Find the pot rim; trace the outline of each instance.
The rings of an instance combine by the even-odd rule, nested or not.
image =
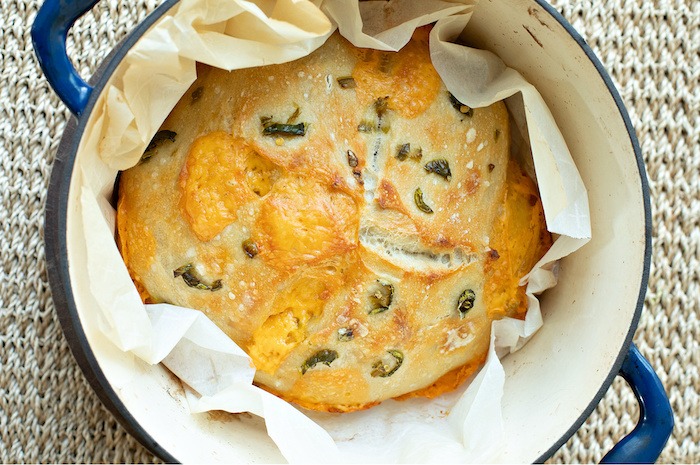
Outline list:
[[[178,463],[177,459],[154,439],[133,416],[118,396],[101,369],[81,325],[74,297],[68,268],[67,245],[67,218],[69,189],[78,147],[87,122],[99,96],[112,75],[127,53],[151,26],[180,0],[166,0],[152,12],[119,44],[112,50],[89,81],[94,87],[82,116],[78,120],[75,116],[69,120],[58,148],[50,178],[45,213],[45,250],[50,287],[61,326],[74,357],[91,386],[102,402],[126,430],[144,446],[166,463]],[[561,14],[545,0],[533,0],[563,27],[580,47],[598,72],[615,102],[630,139],[638,167],[644,206],[645,244],[642,274],[636,307],[627,335],[616,359],[600,388],[583,412],[563,435],[534,462],[541,463],[551,457],[581,426],[597,406],[617,375],[628,352],[642,312],[650,271],[652,229],[650,192],[644,162],[638,140],[628,113],[617,90],[605,68],[585,40]]]

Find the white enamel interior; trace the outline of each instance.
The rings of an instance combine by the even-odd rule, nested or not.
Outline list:
[[[640,176],[630,138],[621,115],[601,76],[579,45],[556,20],[532,0],[481,0],[468,27],[472,45],[496,52],[510,66],[520,71],[542,93],[561,129],[588,189],[592,220],[593,241],[561,263],[560,283],[541,298],[545,324],[525,348],[503,360],[507,376],[503,413],[509,441],[498,462],[530,462],[536,460],[567,432],[595,397],[609,373],[623,345],[635,312],[643,273],[645,238],[645,217]],[[228,419],[207,414],[189,415],[177,384],[161,366],[149,366],[129,355],[119,351],[97,333],[90,309],[96,305],[83,274],[87,262],[81,220],[76,211],[79,195],[74,174],[69,195],[68,222],[68,252],[70,276],[80,320],[102,371],[130,413],[152,438],[177,459],[184,462],[284,462],[259,421]],[[76,167],[82,162],[79,154]]]

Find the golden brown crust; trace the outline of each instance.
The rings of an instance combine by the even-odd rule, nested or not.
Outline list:
[[[486,360],[486,355],[484,352],[480,357],[476,357],[460,367],[454,369],[440,377],[435,382],[430,385],[395,398],[397,400],[406,400],[412,398],[418,397],[435,398],[445,393],[450,392],[456,389],[473,375]]]
[[[118,247],[140,296],[145,303],[153,300],[146,289],[139,274],[136,270],[148,268],[154,260],[156,245],[148,225],[138,220],[138,213],[131,213],[138,210],[137,206],[132,205],[134,196],[121,195],[118,201],[117,209],[116,236]],[[131,255],[129,250],[134,250],[135,254]]]
[[[362,410],[389,398],[432,397],[456,388],[484,362],[492,318],[522,315],[527,307],[523,289],[517,283],[551,244],[534,183],[523,177],[509,156],[508,114],[503,103],[472,110],[454,102],[430,64],[426,28],[421,28],[408,46],[398,53],[358,50],[336,34],[312,55],[292,63],[228,72],[199,66],[197,81],[161,127],[176,133],[175,141],[162,140],[145,161],[122,174],[118,212],[118,241],[125,261],[143,297],[202,310],[250,355],[256,367],[256,384],[305,408],[334,412]],[[275,124],[295,125],[298,134],[265,134]]]
[[[373,402],[364,402],[352,403],[352,394],[356,393],[360,394],[367,391],[362,385],[359,391],[354,392],[348,389],[344,389],[345,385],[341,384],[342,377],[335,377],[332,371],[317,373],[331,373],[331,376],[317,376],[313,378],[314,384],[320,383],[324,386],[328,386],[340,398],[346,399],[351,403],[345,403],[339,402],[332,404],[317,401],[312,397],[309,396],[307,387],[315,388],[308,380],[302,377],[295,385],[295,389],[300,395],[289,392],[279,392],[268,386],[261,384],[257,385],[263,389],[282,398],[288,402],[292,402],[304,408],[331,413],[344,413],[365,410],[379,404],[379,401]],[[351,384],[347,385],[351,387],[357,384],[358,376],[353,377],[345,376]]]
[[[490,318],[495,319],[507,316],[520,318],[524,317],[528,307],[524,286],[518,286],[519,279],[525,275],[546,252],[551,247],[552,241],[544,220],[544,212],[534,183],[514,161],[510,161],[507,174],[506,189],[504,195],[503,212],[495,223],[490,244],[491,249],[485,263],[486,282],[485,287],[486,304]]]

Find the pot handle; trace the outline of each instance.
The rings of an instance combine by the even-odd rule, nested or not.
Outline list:
[[[80,116],[86,105],[93,88],[81,78],[68,57],[66,47],[66,39],[68,31],[75,22],[79,18],[94,6],[99,0],[46,0],[38,11],[31,30],[33,45],[41,67],[47,79],[57,94],[74,115]]]
[[[633,343],[618,374],[624,378],[632,389],[639,403],[640,409],[639,422],[632,432],[626,436],[609,451],[603,458],[600,463],[655,463],[672,432],[674,423],[673,414],[667,395],[657,375],[649,363],[641,354]]]

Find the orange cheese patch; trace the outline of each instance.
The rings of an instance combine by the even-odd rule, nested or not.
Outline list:
[[[224,132],[213,132],[199,138],[193,142],[180,176],[181,200],[180,204],[181,210],[196,236],[203,241],[209,241],[237,218],[237,210],[251,198],[251,192],[244,183],[240,182],[245,176],[242,166],[249,150],[243,142]]]
[[[379,98],[389,97],[388,108],[407,118],[414,118],[424,112],[432,103],[436,97],[441,87],[441,80],[430,59],[429,49],[426,45],[428,41],[429,29],[422,28],[416,31],[412,40],[402,49],[398,52],[385,52],[368,49],[364,51],[352,73],[357,85],[356,89],[359,99],[367,104]]]
[[[355,202],[350,196],[323,186],[315,181],[298,178],[288,178],[278,181],[275,188],[265,200],[255,228],[255,240],[260,248],[260,257],[274,267],[281,269],[292,269],[302,264],[311,264],[344,253],[357,247],[359,216]]]
[[[279,295],[275,300],[271,316],[254,332],[252,344],[248,347],[248,351],[257,369],[273,373],[286,357],[307,335],[305,330],[309,321],[322,313],[325,304],[330,295],[330,284],[338,280],[337,276],[332,275],[320,277],[309,276],[299,280]]]

